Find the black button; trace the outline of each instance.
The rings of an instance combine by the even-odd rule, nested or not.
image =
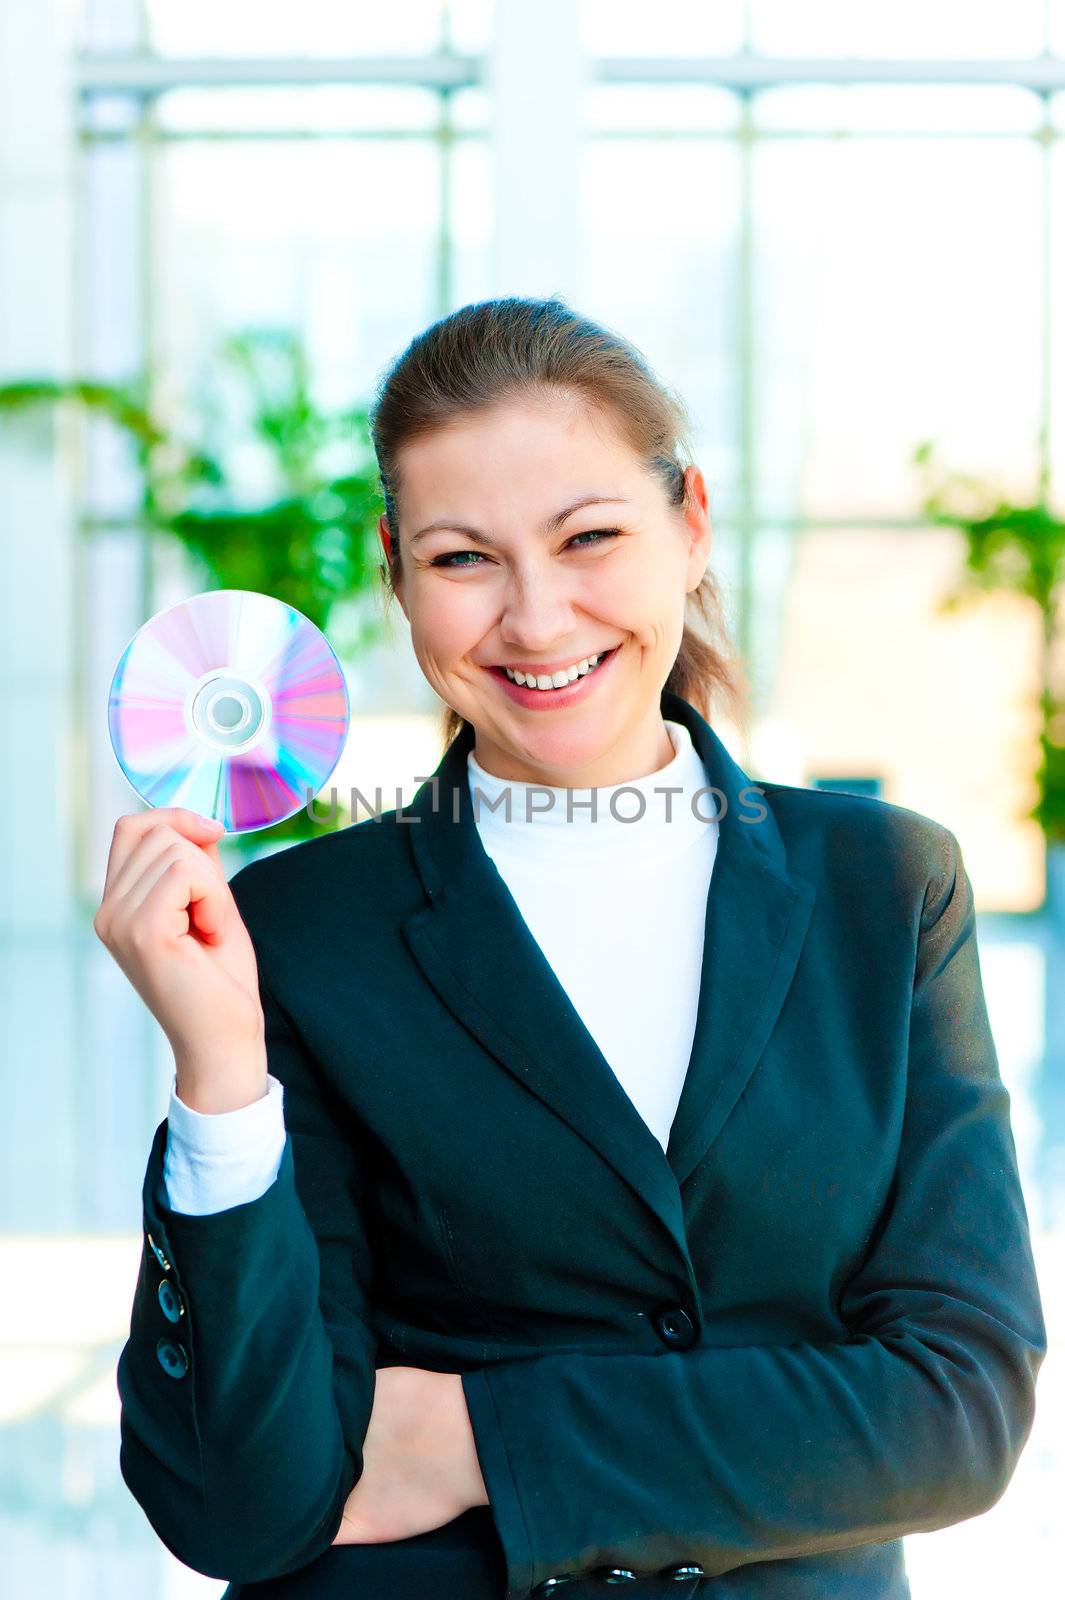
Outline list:
[[[148,1244],[160,1266],[164,1272],[170,1271],[171,1264],[161,1249],[155,1242],[150,1232],[146,1235]]]
[[[189,1364],[187,1352],[182,1345],[165,1339],[160,1339],[157,1344],[157,1357],[164,1371],[173,1378],[183,1378],[187,1372]]]
[[[177,1323],[184,1314],[185,1308],[183,1298],[168,1278],[160,1279],[158,1287],[158,1297],[164,1314],[170,1322]]]
[[[664,1342],[675,1347],[688,1348],[694,1343],[695,1337],[694,1324],[686,1311],[678,1307],[672,1307],[657,1313],[655,1320],[658,1331]]]
[[[690,1580],[694,1578],[701,1578],[705,1576],[705,1570],[698,1564],[678,1566],[664,1570],[664,1575],[669,1579],[680,1581]]]
[[[607,1584],[616,1584],[632,1582],[637,1580],[637,1574],[630,1569],[616,1568],[599,1569],[595,1575],[603,1582]]]
[[[574,1574],[563,1574],[550,1577],[537,1585],[530,1591],[531,1595],[551,1595],[559,1588],[573,1579]]]

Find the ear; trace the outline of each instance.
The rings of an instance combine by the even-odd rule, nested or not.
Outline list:
[[[386,515],[382,513],[378,518],[377,530],[385,556],[386,562],[390,561],[391,551],[391,535]]]
[[[384,554],[386,563],[390,563],[392,547],[392,534],[388,523],[386,514],[382,513],[378,518],[377,530]],[[392,585],[393,591],[409,623],[409,619],[403,599],[401,579],[395,578]]]
[[[709,511],[707,490],[702,472],[697,466],[690,466],[684,470],[686,493],[684,511],[684,519],[690,541],[686,587],[688,593],[694,592],[704,575],[708,564],[713,532]]]

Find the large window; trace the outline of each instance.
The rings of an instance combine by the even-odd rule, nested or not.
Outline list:
[[[709,7],[686,0],[553,0],[538,14],[558,53],[583,52],[583,87],[534,67],[520,106],[493,99],[493,81],[525,9],[483,0],[424,0],[389,9],[325,0],[293,6],[178,0],[85,0],[82,61],[83,353],[96,372],[116,373],[150,361],[163,406],[187,405],[217,339],[241,322],[284,323],[301,332],[323,394],[366,397],[381,368],[421,326],[464,301],[515,290],[499,276],[507,238],[529,225],[521,147],[578,174],[574,248],[533,292],[557,291],[634,339],[688,403],[717,531],[713,554],[757,699],[755,764],[799,783],[853,777],[887,798],[945,818],[966,838],[982,906],[1015,911],[1037,906],[1043,894],[1041,834],[1022,814],[1032,787],[1031,696],[1038,627],[1012,597],[998,596],[950,617],[938,609],[960,567],[961,537],[927,525],[913,450],[930,438],[943,467],[986,481],[1003,497],[1029,502],[1061,482],[1065,435],[1051,374],[1065,369],[1065,318],[1054,316],[1065,199],[1065,6],[1025,0],[1006,8],[732,0]],[[166,573],[143,570],[138,545],[120,527],[129,492],[106,440],[97,436],[87,514],[103,523],[84,593],[125,606],[165,593]],[[402,639],[364,658],[354,676],[358,708],[430,710],[436,704]],[[577,101],[570,149],[565,142],[567,96]],[[540,239],[566,216],[545,214]]]

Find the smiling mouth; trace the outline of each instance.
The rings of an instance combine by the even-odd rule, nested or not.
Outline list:
[[[542,689],[536,684],[527,683],[518,686],[515,679],[509,676],[507,670],[501,666],[493,666],[488,669],[514,686],[529,688],[546,696],[559,692],[592,675],[621,647],[616,645],[609,650],[599,653],[594,666],[584,673],[578,673],[576,677],[569,679],[563,684]]]

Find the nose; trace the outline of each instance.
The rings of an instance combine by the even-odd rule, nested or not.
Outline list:
[[[498,625],[500,638],[508,648],[522,650],[531,655],[542,655],[574,633],[574,609],[571,580],[568,576],[548,567],[512,575],[507,584]]]

